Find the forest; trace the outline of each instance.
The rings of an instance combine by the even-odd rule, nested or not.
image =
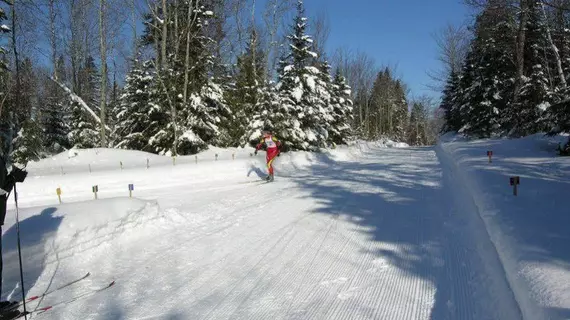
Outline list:
[[[570,79],[570,1],[562,0],[468,0],[469,5],[476,9],[477,13],[467,30],[457,27],[448,29],[444,36],[440,38],[447,65],[446,81],[440,107],[444,114],[445,124],[442,132],[459,132],[474,138],[505,137],[521,137],[537,133],[553,135],[570,131],[570,92],[567,84]],[[559,146],[561,154],[570,154],[570,141],[564,146]]]
[[[394,67],[378,65],[371,54],[346,47],[326,51],[326,43],[332,31],[326,14],[306,15],[303,1],[268,0],[261,6],[254,0],[1,0],[2,70],[0,76],[0,134],[4,154],[17,163],[33,161],[73,148],[118,148],[143,151],[170,156],[195,154],[210,147],[244,147],[257,139],[263,127],[269,126],[285,144],[287,150],[317,150],[343,144],[354,139],[391,139],[417,145],[434,144],[439,128],[433,98],[412,96]]]

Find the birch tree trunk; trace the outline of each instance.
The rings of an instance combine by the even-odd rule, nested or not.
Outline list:
[[[516,66],[517,72],[515,82],[513,102],[516,103],[519,101],[520,93],[522,86],[522,82],[524,74],[524,50],[526,39],[526,25],[528,21],[528,0],[520,0],[520,17],[519,26],[516,39]]]
[[[55,0],[49,0],[49,13],[50,35],[51,57],[54,70],[53,72],[53,76],[55,80],[59,80],[57,70],[57,49],[56,36],[55,21],[56,17],[55,10]]]
[[[161,62],[162,69],[166,69],[167,67],[167,51],[166,51],[168,32],[168,21],[167,2],[166,0],[162,0],[163,19],[162,24],[162,36],[161,57],[162,61]]]
[[[106,126],[106,100],[107,78],[107,56],[105,20],[104,20],[106,15],[105,10],[106,0],[100,0],[99,20],[100,34],[100,42],[101,64],[101,95],[100,108],[101,130],[101,147],[107,147]]]
[[[550,29],[548,22],[548,18],[544,7],[544,3],[542,0],[540,3],[544,19],[545,19],[546,31],[548,40],[553,52],[556,59],[556,61],[558,76],[562,85],[562,89],[565,89],[567,86],[566,80],[565,78],[559,51],[552,39]]]
[[[187,35],[186,40],[185,63],[185,71],[184,80],[183,101],[186,105],[188,95],[188,91],[190,63],[190,50],[191,32],[192,12],[193,4],[193,0],[190,0],[188,5],[187,22]]]

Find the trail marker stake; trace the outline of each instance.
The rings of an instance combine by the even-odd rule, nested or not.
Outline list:
[[[149,169],[149,160],[147,157],[147,169]]]
[[[518,176],[514,176],[510,178],[510,185],[513,186],[513,195],[516,196],[518,195],[518,185],[520,185],[520,177]]]
[[[235,153],[232,153],[232,159],[235,160]]]
[[[92,190],[94,194],[94,196],[97,201],[98,198],[98,194],[97,196],[98,190],[98,186],[96,185],[92,187]]]
[[[195,159],[196,165],[198,162],[198,157],[196,154]]]
[[[56,194],[57,194],[60,205],[62,203],[61,196],[62,193],[61,188],[58,187],[56,190]]]
[[[130,184],[128,185],[129,193],[129,197],[132,198],[132,192],[134,189],[134,184]]]
[[[487,151],[487,155],[489,159],[489,163],[493,162],[492,161],[493,151]]]
[[[120,161],[120,167],[122,171],[123,169],[123,163],[124,162]]]
[[[92,173],[91,164],[89,164],[89,172]]]
[[[216,162],[218,159],[218,155],[216,152],[215,157]]]
[[[176,157],[174,157],[172,158],[173,164],[174,167],[176,164]]]

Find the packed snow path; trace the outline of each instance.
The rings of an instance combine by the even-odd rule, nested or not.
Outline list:
[[[41,293],[87,271],[93,271],[88,285],[97,286],[113,278],[118,280],[115,288],[33,318],[66,319],[431,319],[520,319],[520,313],[488,235],[470,199],[455,181],[446,163],[441,163],[432,148],[372,148],[357,159],[336,161],[325,155],[310,157],[311,166],[294,170],[296,162],[286,163],[284,155],[276,163],[276,182],[269,184],[247,183],[245,161],[223,162],[208,165],[208,170],[191,168],[191,164],[174,168],[98,174],[95,178],[106,184],[110,194],[124,188],[128,175],[137,176],[136,197],[147,200],[157,199],[159,205],[133,199],[98,200],[44,209],[33,207],[22,210],[22,217],[34,220],[50,230],[31,235],[24,219],[23,228],[28,270],[26,279],[29,295]],[[20,190],[23,203],[46,206],[45,192],[53,179],[69,179],[64,191],[88,183],[71,176],[65,177],[38,177]],[[97,227],[79,224],[76,234],[62,234],[66,219],[98,215],[105,210],[109,212],[131,210],[130,214]],[[44,299],[42,306],[82,292],[80,286]],[[5,268],[6,278],[17,279],[17,260],[8,256]],[[69,192],[66,199],[87,200],[91,194]],[[11,293],[6,287],[18,281],[5,280],[3,296]],[[260,170],[258,165],[249,170],[250,177]],[[8,239],[14,234],[13,227],[6,231]],[[24,200],[26,193],[38,195]]]

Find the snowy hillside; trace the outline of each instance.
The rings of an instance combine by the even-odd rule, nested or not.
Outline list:
[[[87,279],[28,304],[29,309],[54,305],[54,309],[32,318],[61,319],[506,319],[565,319],[570,309],[567,244],[568,215],[562,214],[562,196],[568,192],[569,161],[554,156],[551,146],[535,136],[528,139],[466,142],[448,136],[438,147],[415,148],[389,142],[356,144],[321,153],[295,152],[284,154],[276,160],[276,181],[268,184],[258,181],[265,173],[265,153],[250,157],[251,149],[205,151],[193,157],[178,158],[175,166],[169,157],[150,156],[144,153],[104,149],[79,150],[77,155],[62,154],[29,166],[31,176],[19,188],[20,212],[27,297],[38,295],[91,272]],[[5,256],[3,298],[19,300],[19,277],[15,240],[14,211],[10,209],[4,231]],[[520,195],[514,199],[506,179],[511,174],[521,175]],[[116,284],[103,292],[81,296],[87,290],[104,286],[115,279]],[[495,152],[494,162],[488,165],[485,155],[489,147]],[[98,201],[94,199],[91,186],[99,185]],[[60,187],[64,204],[59,204],[55,189]],[[128,184],[134,184],[133,199],[129,198]],[[73,303],[57,304],[80,295]]]

